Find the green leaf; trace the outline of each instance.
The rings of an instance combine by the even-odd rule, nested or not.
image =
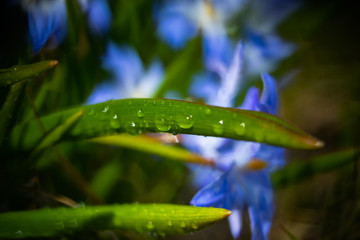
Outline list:
[[[32,64],[26,65],[20,65],[14,66],[10,68],[0,70],[0,85],[4,86],[13,84],[19,81],[27,79],[35,76],[54,67],[58,64],[58,61],[54,60],[46,60],[48,61],[43,61]]]
[[[360,153],[360,148],[352,148],[343,150],[316,157],[307,161],[294,162],[288,165],[282,169],[277,171],[272,174],[272,182],[275,188],[280,188],[285,187],[292,184],[296,183],[314,176],[320,173],[323,173],[335,170],[352,162],[357,160]]]
[[[87,231],[111,229],[116,229],[141,233],[160,234],[160,235],[171,234],[182,234],[196,231],[206,227],[215,222],[227,217],[232,213],[228,210],[219,208],[211,208],[163,204],[127,204],[125,205],[94,206],[75,208],[66,208],[44,209],[31,211],[11,212],[0,214],[0,238],[16,238],[53,236],[65,233],[71,234],[80,231]]]
[[[72,115],[48,134],[44,137],[40,143],[32,153],[33,157],[34,156],[42,150],[48,147],[52,146],[61,139],[61,137],[75,125],[83,115],[84,112],[81,109],[80,111]]]
[[[119,135],[107,136],[90,139],[87,141],[91,142],[113,146],[124,147],[144,152],[161,156],[172,159],[179,160],[184,162],[202,164],[209,165],[213,165],[214,162],[201,156],[178,147],[169,145],[165,145],[160,142],[154,138],[146,135],[133,136],[126,134],[121,134]]]
[[[7,97],[5,102],[2,107],[0,113],[0,148],[2,145],[2,143],[5,137],[9,132],[9,127],[14,118],[15,113],[19,97],[24,87],[24,82],[20,82],[11,86],[10,91]]]
[[[265,113],[231,108],[225,108],[206,105],[199,103],[175,100],[159,99],[124,99],[120,100],[112,100],[97,104],[79,107],[48,115],[40,119],[48,132],[71,115],[83,109],[84,115],[78,122],[66,135],[66,139],[79,140],[125,132],[135,135],[144,132],[166,132],[174,134],[189,134],[220,137],[261,142],[285,147],[301,149],[313,149],[322,147],[323,143],[280,118]],[[44,136],[43,132],[39,130],[38,122],[34,120],[27,123],[22,124],[15,128],[12,137],[12,147],[27,149],[33,148]]]

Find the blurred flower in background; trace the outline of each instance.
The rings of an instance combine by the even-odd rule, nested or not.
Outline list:
[[[226,34],[226,24],[229,19],[243,7],[245,0],[226,0],[222,1],[210,0],[179,0],[173,1],[165,1],[162,5],[155,8],[155,16],[158,36],[167,43],[174,49],[180,49],[184,47],[187,41],[193,38],[201,31],[204,37],[214,37]]]
[[[87,101],[88,104],[92,104],[101,102],[112,99],[118,99],[136,97],[152,97],[163,81],[164,70],[162,64],[159,60],[154,60],[146,71],[137,52],[132,47],[126,46],[119,46],[112,42],[108,43],[106,53],[103,57],[103,67],[111,74],[111,79],[108,80],[97,85]]]
[[[31,44],[34,52],[38,52],[43,47],[53,48],[59,45],[64,39],[67,34],[67,13],[65,0],[38,0],[40,1],[23,0],[21,3],[28,16],[29,34]],[[80,0],[79,2],[81,9],[87,16],[89,27],[92,33],[96,35],[103,35],[109,30],[112,18],[110,9],[107,0]]]
[[[296,45],[285,41],[278,35],[277,28],[280,23],[300,6],[300,2],[296,0],[287,0],[283,1],[279,0],[271,0],[269,1],[259,0],[250,1],[247,7],[249,9],[242,18],[244,26],[243,40],[247,43],[246,53],[244,54],[247,65],[244,73],[252,76],[257,75],[262,72],[269,72],[274,70],[280,61],[291,55],[296,49]]]

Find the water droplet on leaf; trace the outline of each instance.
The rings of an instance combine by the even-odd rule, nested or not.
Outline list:
[[[192,127],[194,123],[193,116],[191,115],[181,115],[177,120],[178,123],[180,128],[187,129],[191,128]]]
[[[170,130],[171,127],[169,122],[166,119],[164,114],[160,114],[155,117],[155,124],[158,130],[161,131],[165,132],[166,131]]]
[[[143,118],[144,117],[144,113],[140,108],[137,112],[137,116],[140,118]]]
[[[246,131],[245,124],[243,121],[242,123],[236,126],[235,129],[234,128],[236,134],[239,135],[244,135],[245,131]]]
[[[219,120],[219,122],[214,125],[213,124],[213,129],[215,133],[220,135],[223,134],[224,130],[224,124],[223,120]]]

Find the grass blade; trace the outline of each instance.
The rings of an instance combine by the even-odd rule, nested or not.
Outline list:
[[[113,100],[97,104],[79,107],[45,116],[41,119],[48,132],[70,116],[82,109],[85,114],[72,129],[66,135],[67,139],[79,140],[125,132],[135,135],[145,132],[166,132],[174,134],[189,134],[221,137],[242,140],[254,141],[291,148],[302,149],[314,149],[322,147],[323,143],[280,118],[265,113],[229,108],[223,108],[185,101],[162,99],[124,99],[120,100]],[[38,128],[36,121],[31,121],[17,127],[13,133],[12,147],[30,149],[43,138],[43,134]]]
[[[125,205],[113,205],[92,207],[43,209],[31,211],[13,212],[4,213],[0,214],[0,238],[11,238],[42,237],[60,235],[65,233],[69,234],[81,231],[89,231],[111,229],[117,229],[142,233],[158,234],[162,235],[167,234],[182,234],[196,231],[206,227],[215,222],[227,217],[232,213],[228,210],[219,208],[211,208],[186,206],[167,204],[127,204]]]
[[[161,143],[157,140],[152,137],[144,135],[133,136],[126,134],[121,134],[119,135],[108,136],[89,139],[88,141],[91,142],[113,146],[124,147],[129,148],[140,151],[161,156],[172,159],[178,160],[189,163],[193,163],[209,165],[213,165],[214,163],[213,161],[206,159],[199,155],[190,152],[184,149],[174,146],[169,145],[165,145]]]
[[[14,66],[10,68],[4,69],[0,69],[0,86],[2,85],[4,86],[13,84],[22,80],[23,80],[36,76],[41,73],[45,71],[49,70],[56,66],[59,62],[55,60],[46,60],[48,61],[43,61],[32,64],[26,65],[20,65]]]

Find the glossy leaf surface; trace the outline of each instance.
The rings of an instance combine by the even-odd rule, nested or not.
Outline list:
[[[70,208],[44,209],[32,211],[11,212],[0,214],[0,238],[14,238],[37,237],[53,236],[66,233],[70,234],[80,231],[87,231],[111,229],[117,229],[142,233],[158,234],[162,235],[169,234],[179,234],[193,232],[201,229],[213,223],[229,216],[232,212],[226,209],[197,207],[166,204],[132,204],[128,205],[116,205]]]
[[[66,135],[66,139],[79,140],[125,132],[134,135],[146,132],[166,132],[174,134],[189,134],[220,137],[260,142],[291,148],[304,149],[312,149],[322,147],[323,143],[287,122],[275,116],[259,112],[229,108],[223,108],[185,101],[162,99],[123,99],[121,100],[112,100],[97,104],[84,106],[63,111],[46,116],[40,119],[47,131],[51,131],[71,115],[81,110],[85,111],[84,115],[78,122]],[[12,143],[14,148],[32,148],[45,136],[39,127],[38,120],[19,125],[13,133]]]

